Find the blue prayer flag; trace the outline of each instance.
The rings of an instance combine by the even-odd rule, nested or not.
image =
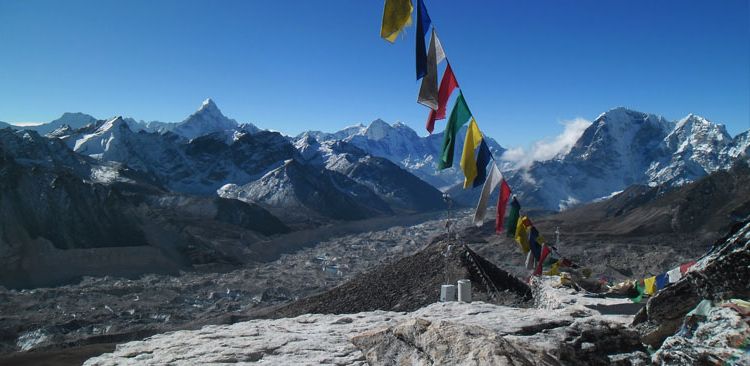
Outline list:
[[[484,139],[483,139],[480,145],[477,158],[476,160],[477,164],[477,175],[474,180],[473,187],[476,187],[481,185],[485,182],[487,175],[486,167],[490,160],[493,159],[491,152]]]

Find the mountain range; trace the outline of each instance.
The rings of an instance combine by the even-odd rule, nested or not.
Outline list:
[[[118,162],[151,176],[161,184],[176,192],[198,195],[219,195],[262,204],[285,218],[298,217],[304,221],[312,215],[338,219],[359,219],[390,213],[394,210],[411,211],[438,209],[443,205],[439,191],[385,159],[375,158],[356,148],[345,143],[337,144],[335,149],[326,148],[326,161],[338,161],[329,165],[320,160],[308,161],[289,139],[276,132],[253,130],[235,124],[235,129],[225,129],[227,120],[210,100],[179,126],[164,132],[133,131],[125,119],[118,117],[77,129],[58,129],[52,136],[62,141],[73,151],[101,161]],[[185,134],[187,130],[194,137],[189,140]],[[393,181],[404,182],[400,186]]]
[[[335,132],[307,131],[293,137],[263,130],[250,123],[241,124],[223,115],[212,99],[206,99],[197,111],[178,123],[146,122],[123,118],[100,121],[81,113],[66,113],[61,118],[44,125],[28,127],[61,139],[74,151],[105,161],[120,162],[137,170],[148,173],[171,190],[193,194],[219,194],[251,201],[256,198],[266,202],[288,203],[290,207],[299,207],[305,200],[276,197],[253,197],[271,184],[290,183],[288,169],[295,169],[301,162],[310,174],[321,169],[339,173],[376,192],[379,199],[401,208],[412,209],[434,205],[425,198],[405,206],[390,193],[383,191],[384,186],[352,177],[357,172],[378,168],[399,175],[392,165],[384,165],[389,161],[465,205],[474,205],[479,189],[462,190],[463,176],[457,165],[462,149],[455,148],[454,168],[436,170],[443,137],[442,132],[421,136],[403,123],[389,124],[379,118],[368,125],[358,124]],[[584,131],[569,151],[564,151],[551,159],[520,167],[504,157],[505,149],[489,136],[485,138],[500,169],[525,207],[556,211],[609,196],[634,184],[680,186],[714,171],[728,169],[736,159],[747,156],[750,148],[750,132],[746,131],[732,138],[724,127],[692,113],[679,121],[669,121],[659,116],[618,107],[601,114]],[[464,126],[457,137],[459,148],[467,130]],[[328,171],[328,177],[318,183],[332,180],[332,174]],[[312,180],[299,185],[315,186]],[[393,191],[398,185],[391,184],[388,190]],[[363,211],[355,217],[368,216]],[[291,165],[286,163],[290,159],[297,161]],[[348,166],[353,164],[361,168],[355,169]]]

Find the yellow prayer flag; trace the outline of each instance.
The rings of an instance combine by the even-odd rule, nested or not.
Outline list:
[[[522,249],[523,253],[528,253],[530,249],[529,242],[529,230],[531,226],[531,222],[527,216],[522,216],[518,221],[516,228],[515,235],[515,239]]]
[[[475,150],[481,143],[483,137],[478,127],[474,118],[472,117],[466,133],[460,165],[465,175],[464,185],[464,189],[471,187],[473,182],[477,175],[477,165],[475,155]]]
[[[555,262],[555,263],[551,265],[550,269],[546,272],[543,273],[546,275],[558,275],[560,274],[559,267],[559,262]]]
[[[396,38],[403,28],[411,24],[411,15],[413,11],[411,0],[385,0],[381,30],[381,37],[392,43],[394,42]]]
[[[644,294],[649,295],[653,295],[656,291],[656,286],[655,284],[656,280],[656,276],[654,276],[644,279],[644,281],[645,289]]]

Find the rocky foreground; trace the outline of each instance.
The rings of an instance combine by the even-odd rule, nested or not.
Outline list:
[[[336,365],[393,364],[502,364],[527,363],[540,357],[586,362],[596,360],[606,363],[609,354],[643,351],[637,332],[626,328],[633,316],[627,315],[605,315],[589,307],[597,304],[605,307],[628,303],[628,299],[600,299],[579,297],[571,290],[551,286],[558,279],[551,277],[537,282],[534,287],[543,299],[533,308],[519,308],[495,305],[482,302],[466,303],[436,303],[412,312],[373,311],[342,315],[308,314],[296,317],[271,320],[256,320],[230,325],[208,326],[196,331],[179,331],[155,336],[145,340],[119,345],[115,352],[90,359],[84,365],[199,364],[257,362],[261,364],[332,364]]]
[[[533,307],[523,308],[483,303],[435,303],[411,312],[375,311],[336,315],[306,314],[296,317],[271,320],[256,320],[228,325],[208,326],[198,330],[172,332],[117,346],[115,351],[88,360],[84,365],[254,363],[264,364],[405,365],[644,365],[731,364],[742,365],[750,363],[750,306],[740,305],[749,297],[747,281],[750,276],[750,220],[738,225],[705,256],[681,279],[652,297],[636,316],[632,315],[639,307],[626,298],[614,298],[566,287],[559,276],[532,278]]]

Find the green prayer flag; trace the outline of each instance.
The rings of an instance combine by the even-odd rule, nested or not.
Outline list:
[[[442,151],[438,167],[439,171],[451,167],[453,163],[456,136],[461,127],[468,122],[472,115],[461,92],[459,94],[445,129],[443,139]]]
[[[638,295],[633,298],[629,299],[633,302],[636,303],[640,303],[642,300],[644,294],[645,288],[641,286],[639,286],[639,281],[635,281],[635,288],[638,293]]]

